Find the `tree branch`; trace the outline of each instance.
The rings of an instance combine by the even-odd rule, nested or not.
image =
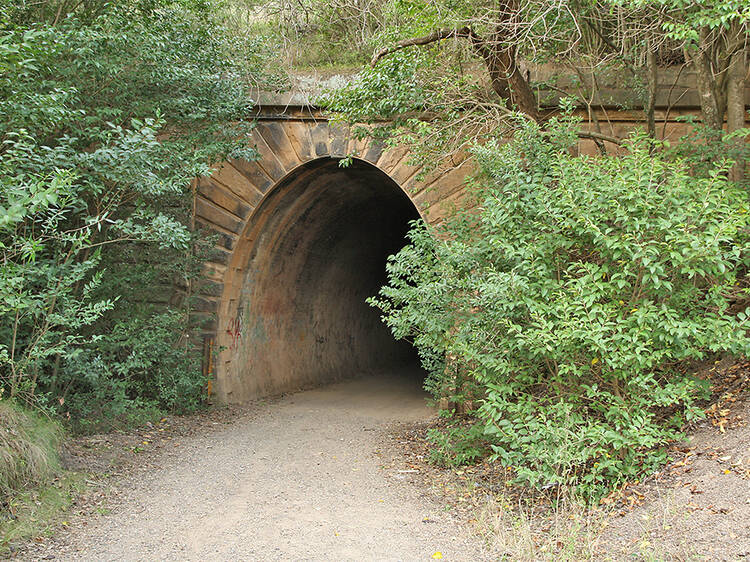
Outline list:
[[[468,27],[454,29],[441,29],[420,37],[405,39],[393,45],[384,48],[374,53],[370,64],[373,68],[381,58],[399,50],[412,46],[420,46],[451,38],[465,38],[474,36],[473,31]]]
[[[462,38],[469,39],[474,50],[483,60],[487,69],[493,89],[502,99],[508,99],[535,121],[540,121],[538,102],[526,78],[520,70],[516,62],[515,46],[507,46],[499,47],[497,42],[489,44],[470,27],[466,26],[461,28],[447,29],[441,29],[420,37],[406,39],[375,52],[371,61],[371,66],[375,66],[380,59],[387,55],[407,47],[427,45],[442,40],[450,38]]]
[[[616,137],[611,136],[595,132],[585,131],[580,131],[576,134],[579,138],[596,140],[601,140],[609,142],[618,145],[618,146],[622,144],[622,140]]]

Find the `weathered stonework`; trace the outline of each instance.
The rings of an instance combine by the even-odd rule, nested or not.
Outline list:
[[[465,178],[473,172],[473,161],[457,159],[451,166],[421,177],[420,168],[409,164],[409,151],[403,147],[387,149],[377,142],[353,140],[345,128],[329,124],[323,116],[304,105],[284,106],[268,103],[261,107],[254,138],[260,158],[256,161],[235,160],[218,164],[213,175],[196,182],[195,224],[211,229],[218,237],[215,253],[204,269],[208,280],[200,308],[213,319],[204,335],[214,353],[210,367],[219,401],[240,402],[344,377],[354,372],[382,370],[414,356],[411,350],[393,341],[377,314],[363,302],[383,284],[385,258],[403,245],[408,221],[419,216],[432,223],[440,221],[446,209],[461,203]],[[623,136],[643,125],[641,112],[611,109],[598,116],[608,135]],[[658,126],[665,138],[675,140],[687,131],[687,124],[674,122],[674,117],[697,110],[683,105],[657,110],[657,120],[669,117],[668,127]],[[581,153],[596,153],[599,148],[587,139],[577,147]],[[339,167],[338,160],[351,153],[357,154],[350,168]]]
[[[205,312],[215,316],[215,322],[205,334],[216,352],[212,367],[215,391],[221,401],[238,402],[347,376],[354,371],[373,371],[412,357],[410,350],[394,342],[364,299],[374,294],[384,279],[385,258],[402,246],[409,220],[421,216],[429,221],[440,220],[440,197],[456,196],[469,167],[468,161],[444,175],[434,174],[419,182],[419,168],[409,164],[409,152],[403,148],[385,150],[380,143],[352,139],[345,128],[333,126],[318,116],[270,115],[261,116],[253,135],[260,158],[255,162],[231,161],[218,164],[213,175],[196,182],[195,222],[219,235],[215,255],[204,269],[211,282],[211,292],[202,296]],[[351,153],[357,155],[350,167],[339,167],[338,160]]]

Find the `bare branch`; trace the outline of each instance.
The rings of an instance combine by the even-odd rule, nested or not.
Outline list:
[[[502,45],[496,40],[491,43],[485,40],[473,31],[471,27],[466,26],[461,28],[451,29],[441,29],[420,37],[406,39],[375,52],[371,61],[371,66],[375,66],[382,57],[407,47],[427,45],[442,40],[450,38],[466,38],[470,40],[472,48],[482,59],[487,69],[493,89],[501,98],[510,100],[518,105],[519,109],[536,121],[540,120],[538,101],[529,84],[528,80],[519,69],[516,59],[516,51],[515,46]],[[498,25],[497,36],[502,32],[502,27]]]
[[[601,140],[615,144],[619,146],[622,144],[622,140],[616,137],[611,136],[595,132],[583,131],[579,131],[577,134],[578,137],[584,139]]]
[[[370,64],[373,68],[380,59],[392,53],[410,46],[420,46],[451,38],[466,38],[474,35],[472,30],[468,27],[456,29],[441,29],[420,37],[405,39],[393,45],[384,48],[374,53]]]

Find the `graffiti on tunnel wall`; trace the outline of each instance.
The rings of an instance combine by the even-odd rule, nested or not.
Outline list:
[[[231,339],[231,343],[229,347],[230,350],[234,350],[238,348],[240,342],[242,337],[242,315],[241,313],[242,309],[239,309],[237,315],[229,321],[228,327],[226,331]]]

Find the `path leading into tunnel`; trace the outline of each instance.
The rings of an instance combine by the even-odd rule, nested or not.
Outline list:
[[[419,420],[432,415],[416,380],[389,376],[357,379],[310,391],[301,392],[267,404],[256,404],[254,415],[209,434],[198,435],[181,445],[182,454],[165,459],[158,470],[123,484],[125,500],[113,512],[75,530],[56,553],[57,560],[312,560],[316,561],[373,560],[429,560],[439,551],[444,560],[486,560],[478,541],[447,512],[396,471],[383,470],[376,452],[388,423]]]

